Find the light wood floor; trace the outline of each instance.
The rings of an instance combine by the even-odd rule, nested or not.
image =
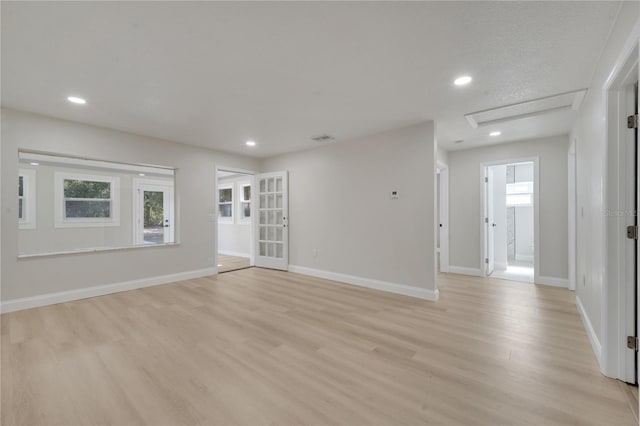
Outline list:
[[[240,425],[285,424],[401,425],[408,424],[538,424],[629,425],[636,424],[619,382],[601,376],[575,306],[574,295],[566,290],[491,279],[446,275],[441,282],[441,301],[435,303],[321,280],[291,273],[252,268],[226,274],[2,315],[1,418],[4,425],[151,424],[236,424]]]
[[[240,269],[249,268],[250,266],[250,258],[246,257],[231,256],[218,253],[218,271],[219,273],[232,271]]]

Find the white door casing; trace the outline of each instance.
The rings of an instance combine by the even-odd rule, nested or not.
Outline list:
[[[494,175],[492,167],[487,168],[485,183],[487,197],[486,210],[486,216],[485,223],[487,231],[487,243],[486,266],[486,275],[493,273],[495,266],[495,238],[494,197],[494,190],[493,185]]]

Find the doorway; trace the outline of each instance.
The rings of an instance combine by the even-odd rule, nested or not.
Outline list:
[[[485,275],[490,277],[530,283],[534,283],[536,275],[537,217],[536,189],[537,177],[537,162],[533,160],[487,164],[483,165],[483,188],[484,210],[483,215]]]
[[[254,265],[253,256],[253,246],[252,229],[253,221],[252,208],[254,175],[249,172],[230,169],[217,169],[216,173],[217,183],[217,267],[219,273],[234,271],[248,268]]]

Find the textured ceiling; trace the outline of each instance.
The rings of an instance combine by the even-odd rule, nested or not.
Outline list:
[[[466,113],[587,87],[621,4],[615,2],[303,2],[296,3],[250,2],[223,3],[217,2],[54,2],[42,3],[2,1],[2,106],[217,149],[262,157],[317,146],[309,137],[327,133],[343,140],[428,120],[436,120],[438,142],[449,149],[468,148],[490,143],[567,133],[576,116],[570,111],[520,120],[490,128],[472,129],[463,117]],[[455,87],[451,81],[464,73],[475,78],[468,87]],[[88,98],[85,106],[71,105],[64,99],[71,94]],[[246,139],[254,139],[259,145],[252,149],[243,146]],[[489,131],[502,130],[502,137],[489,138]]]

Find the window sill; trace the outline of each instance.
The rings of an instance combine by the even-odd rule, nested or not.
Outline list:
[[[164,247],[179,246],[180,242],[170,243],[150,244],[130,246],[118,247],[92,248],[55,252],[46,253],[30,254],[19,255],[16,257],[20,260],[36,259],[37,258],[62,256],[94,253],[115,251],[136,250],[142,249]]]

